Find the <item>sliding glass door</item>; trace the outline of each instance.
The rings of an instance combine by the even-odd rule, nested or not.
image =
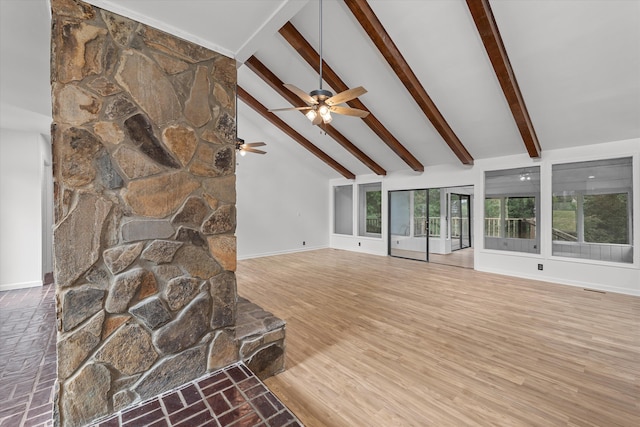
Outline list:
[[[470,211],[470,196],[465,194],[451,193],[450,200],[451,228],[451,250],[453,251],[471,247],[471,232],[470,228],[471,224]]]
[[[427,190],[401,190],[389,192],[389,254],[393,256],[428,261],[429,247],[429,195]]]

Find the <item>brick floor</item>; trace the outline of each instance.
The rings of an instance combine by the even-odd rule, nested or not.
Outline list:
[[[0,292],[0,427],[35,427],[52,426],[53,392],[56,375],[55,314],[55,289],[53,284],[41,287],[11,291]],[[195,427],[199,426],[238,427],[290,427],[303,426],[299,421],[244,364],[237,364],[213,373],[99,421],[96,427],[116,427],[166,426]]]
[[[0,292],[0,427],[43,426],[52,426],[53,387],[56,378],[55,311],[55,289],[53,285],[48,286]]]

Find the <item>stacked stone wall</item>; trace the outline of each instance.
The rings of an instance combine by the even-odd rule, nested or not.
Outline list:
[[[236,65],[232,59],[131,20],[76,0],[52,0],[52,78],[55,203],[54,251],[58,330],[58,377],[55,410],[56,425],[78,426],[239,360],[239,344],[235,337],[237,301],[235,274],[236,261],[235,160],[235,103]]]

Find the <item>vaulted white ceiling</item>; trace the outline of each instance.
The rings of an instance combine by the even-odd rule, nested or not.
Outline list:
[[[640,0],[493,0],[489,1],[543,153],[548,150],[640,137]],[[527,152],[465,0],[371,0],[367,1],[458,138],[475,160]],[[319,88],[318,75],[296,52],[277,31],[288,21],[318,50],[318,2],[314,0],[192,0],[170,1],[130,0],[90,0],[92,4],[133,18],[238,59],[238,84],[269,109],[291,105],[242,63],[253,55],[282,80],[308,91]],[[323,58],[350,88],[361,85],[369,91],[359,99],[424,166],[460,163],[422,111],[342,0],[324,0]],[[1,126],[11,128],[34,125],[42,132],[50,111],[49,88],[49,7],[46,0],[0,0],[1,32],[0,85]],[[389,172],[411,169],[360,119],[335,115],[332,125],[361,150]],[[297,112],[277,112],[279,117],[356,175],[372,173],[370,169]],[[252,128],[265,129],[264,140],[282,145],[297,144],[248,107],[240,105],[238,123],[240,138],[244,121],[251,122]],[[327,177],[340,176],[326,165]],[[306,152],[304,161],[321,162]]]

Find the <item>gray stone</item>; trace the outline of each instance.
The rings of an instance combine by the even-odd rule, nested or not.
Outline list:
[[[273,343],[256,352],[249,360],[245,360],[247,367],[259,378],[263,380],[272,376],[284,370],[284,348],[282,343]]]
[[[111,13],[104,10],[101,10],[102,17],[113,40],[121,46],[126,47],[128,44],[138,24],[134,21],[128,19],[122,16]]]
[[[113,380],[111,389],[114,393],[114,394],[120,391],[127,390],[141,378],[142,374],[137,374],[129,376],[121,376]]]
[[[125,213],[124,210],[125,206],[120,203],[116,203],[112,208],[105,222],[102,245],[104,248],[113,247],[121,243],[119,239],[120,238],[119,233],[120,226]]]
[[[63,84],[55,83],[53,89],[53,114],[57,119],[59,123],[75,126],[79,126],[97,119],[102,106],[102,100],[83,89],[72,84]]]
[[[124,182],[122,178],[119,174],[114,168],[111,160],[111,156],[107,152],[103,152],[97,159],[96,164],[98,173],[101,181],[105,188],[112,190],[122,188],[124,184]]]
[[[131,270],[116,276],[107,297],[105,308],[109,313],[121,313],[125,312],[136,293],[143,285],[147,285],[151,281],[155,286],[155,278],[152,272],[140,268]]]
[[[214,159],[214,164],[216,168],[220,173],[222,175],[233,173],[234,169],[234,148],[228,147],[223,147],[216,152]]]
[[[121,390],[113,395],[113,411],[116,412],[120,411],[130,405],[137,399],[137,395],[133,392],[129,390]]]
[[[154,274],[162,281],[166,282],[176,277],[180,276],[185,273],[178,267],[175,265],[167,264],[165,265],[161,265],[153,267]]]
[[[110,101],[105,108],[104,117],[109,120],[116,120],[121,119],[127,117],[131,115],[138,110],[137,109],[136,105],[129,100],[124,96],[119,95]]]
[[[173,218],[171,223],[176,224],[186,225],[198,228],[202,223],[208,212],[208,209],[202,198],[193,196],[188,198],[181,208]]]
[[[108,37],[104,49],[104,76],[113,76],[115,68],[118,64],[120,54],[120,50],[113,41],[111,41]]]
[[[238,297],[236,307],[237,312],[235,324],[236,324],[236,335],[238,339],[244,340],[248,338],[253,339],[258,336],[265,337],[275,331],[274,336],[277,336],[277,331],[284,330],[285,322],[259,306],[243,298]],[[264,341],[267,343],[271,341]]]
[[[191,69],[186,71],[178,74],[171,77],[171,81],[175,89],[177,95],[181,102],[188,98],[192,85],[194,78],[194,73]]]
[[[227,233],[234,233],[236,226],[236,210],[234,205],[222,205],[206,219],[206,221],[202,224],[201,231],[205,234],[209,235]]]
[[[227,112],[223,112],[218,119],[215,130],[220,139],[221,139],[227,143],[234,143],[236,136],[236,127],[235,118]]]
[[[236,179],[235,175],[230,175],[221,177],[206,179],[203,184],[203,187],[206,192],[214,198],[223,203],[232,204],[236,204]]]
[[[189,99],[185,103],[184,116],[190,123],[196,127],[201,127],[211,120],[211,113],[209,103],[209,97],[210,87],[207,68],[203,66],[197,66],[194,82],[191,88]]]
[[[102,96],[110,96],[122,92],[122,90],[116,83],[105,77],[101,76],[96,78],[86,85],[91,89]]]
[[[138,393],[142,399],[157,395],[163,392],[177,387],[203,375],[206,371],[207,365],[207,352],[205,346],[199,346],[187,350],[174,356],[167,357],[143,376],[134,387],[134,391]]]
[[[116,274],[124,270],[131,265],[140,254],[145,244],[141,242],[140,243],[134,244],[124,245],[108,249],[103,252],[103,258],[107,266],[112,273],[112,274]]]
[[[236,322],[237,298],[237,288],[235,274],[229,271],[225,271],[210,279],[210,291],[212,298],[212,306],[211,329],[217,329],[234,325]]]
[[[195,63],[215,58],[220,54],[190,42],[178,38],[174,36],[148,26],[144,26],[139,32],[148,46],[191,63]]]
[[[100,311],[85,324],[72,333],[62,336],[57,343],[58,369],[58,379],[63,380],[71,376],[97,345],[99,344],[103,325],[105,317],[104,311]]]
[[[125,131],[129,137],[133,142],[143,153],[156,162],[161,165],[173,168],[178,168],[181,166],[162,145],[155,135],[152,124],[144,114],[137,114],[125,120],[124,125]]]
[[[73,288],[66,292],[63,297],[62,312],[61,316],[62,321],[63,331],[69,331],[88,318],[92,316],[102,309],[105,294],[104,290],[92,288],[83,288],[77,289]]]
[[[101,231],[105,220],[113,203],[88,193],[81,193],[77,205],[54,230],[55,276],[55,283],[62,288],[69,286],[98,260],[99,256]]]
[[[238,344],[232,332],[226,330],[222,330],[217,333],[210,345],[209,350],[207,369],[213,371],[224,367],[239,361]]]
[[[168,281],[166,289],[166,298],[169,308],[173,311],[180,310],[194,298],[198,292],[201,281],[195,278],[187,276],[183,276],[174,278]]]
[[[207,248],[207,243],[198,230],[182,226],[178,230],[175,237],[178,241],[191,243],[192,245],[204,248]]]
[[[185,167],[191,160],[195,152],[198,142],[198,137],[194,130],[186,126],[178,125],[173,125],[164,129],[162,133],[162,140],[167,148],[180,162]]]
[[[155,218],[163,218],[175,212],[178,208],[190,194],[201,185],[193,176],[185,172],[176,172],[169,174],[151,177],[130,182],[128,186],[123,192],[123,198],[132,209],[133,213],[137,215]]]
[[[240,358],[245,360],[251,357],[260,348],[275,342],[280,342],[281,345],[284,345],[285,332],[284,325],[280,328],[262,335],[250,334],[244,337],[236,337],[241,341],[240,348]]]
[[[150,329],[154,330],[170,321],[172,317],[170,313],[158,297],[151,297],[144,300],[129,309],[129,312],[142,321]]]
[[[96,155],[103,147],[100,141],[90,132],[84,129],[75,127],[66,128],[58,127],[55,132],[60,132],[56,138],[55,150],[56,158],[56,163],[60,171],[62,181],[66,186],[73,187],[82,187],[92,182],[96,175],[96,171],[93,165],[93,160]]]
[[[198,342],[199,338],[208,331],[208,321],[210,310],[210,297],[207,293],[203,293],[194,299],[181,313],[175,320],[162,327],[154,333],[153,341],[155,345],[162,353],[171,354],[179,352],[189,347]]]
[[[103,362],[113,367],[121,373],[125,375],[131,375],[143,372],[149,369],[158,358],[158,354],[153,347],[149,333],[139,325],[134,324],[127,325],[119,329],[110,337],[99,351],[95,355],[96,360]]]
[[[81,370],[79,374],[63,386],[64,393],[60,396],[61,406],[61,412],[62,424],[65,426],[79,426],[88,424],[92,421],[108,413],[109,405],[108,393],[111,385],[111,375],[108,368],[100,364],[90,363]]]
[[[155,163],[141,153],[136,150],[126,146],[121,146],[114,154],[114,158],[117,162],[119,167],[129,179],[136,179],[158,174],[163,170],[160,166]]]
[[[159,67],[149,58],[134,50],[124,50],[121,56],[120,63],[115,75],[116,81],[131,94],[133,98],[158,126],[180,117],[182,113],[180,103],[170,82]]]
[[[178,242],[166,240],[154,240],[142,253],[142,258],[155,263],[158,264],[171,262],[176,252],[183,244],[182,242]]]
[[[103,267],[93,266],[84,276],[86,280],[90,283],[98,285],[106,289],[107,285],[109,284],[110,278],[109,274]]]
[[[185,245],[179,249],[174,258],[174,264],[182,267],[191,276],[207,280],[216,275],[222,271],[222,267],[210,256],[209,252],[202,248],[188,245]]]
[[[121,228],[122,240],[126,242],[155,239],[156,238],[167,238],[172,236],[175,232],[174,228],[168,220],[135,219],[124,223]]]

